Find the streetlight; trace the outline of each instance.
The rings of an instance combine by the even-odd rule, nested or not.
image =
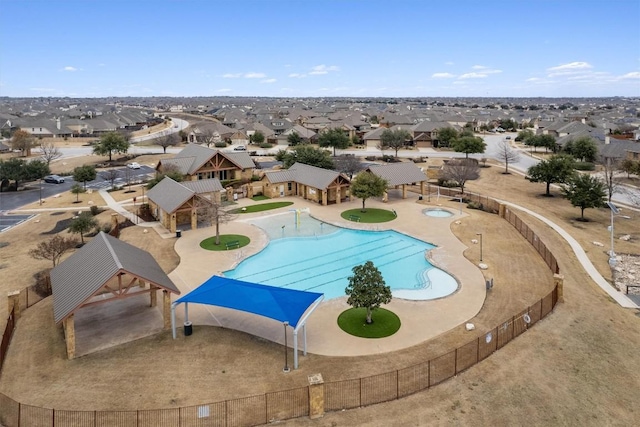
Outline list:
[[[287,340],[287,327],[289,324],[288,320],[283,322],[284,330],[284,339],[285,337],[284,343],[285,363],[283,370],[283,372],[287,373],[291,371],[288,365],[288,361]]]
[[[611,212],[611,224],[609,228],[610,230],[610,245],[609,260],[609,264],[613,267],[616,263],[616,256],[614,250],[614,215],[620,214],[619,210],[612,202],[608,201],[606,202]]]
[[[480,262],[484,261],[483,260],[483,237],[482,233],[476,233],[476,235],[480,237]]]

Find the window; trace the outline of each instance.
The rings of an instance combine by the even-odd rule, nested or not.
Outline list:
[[[288,191],[291,191],[292,189],[292,184],[290,181],[287,186]]]

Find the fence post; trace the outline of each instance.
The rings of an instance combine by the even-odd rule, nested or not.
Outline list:
[[[564,275],[558,274],[554,274],[553,278],[554,282],[555,287],[556,285],[557,291],[557,302],[561,302],[562,303],[564,302],[563,293],[563,287]]]
[[[13,309],[16,322],[20,317],[21,312],[20,305],[20,300],[19,302],[21,292],[19,290],[15,291],[12,291],[7,294],[8,307],[8,311],[10,314]]]
[[[324,382],[322,374],[318,373],[319,374],[309,375],[308,378],[309,384],[308,388],[309,398],[309,418],[314,419],[322,417],[325,411],[325,405]]]

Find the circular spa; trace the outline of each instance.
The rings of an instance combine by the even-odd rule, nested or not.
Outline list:
[[[394,297],[412,300],[426,300],[444,297],[456,291],[458,287],[457,281],[447,273],[431,265],[425,254],[436,246],[394,231],[369,231],[340,228],[316,220],[307,215],[284,214],[250,221],[265,231],[271,240],[261,252],[244,260],[233,269],[224,272],[225,277],[251,282],[294,289],[324,293],[326,300],[343,296],[353,267],[370,260],[381,272],[386,284],[390,286]]]
[[[423,210],[424,215],[431,217],[438,218],[448,218],[453,216],[454,214],[450,211],[445,209],[437,208],[431,208]]]

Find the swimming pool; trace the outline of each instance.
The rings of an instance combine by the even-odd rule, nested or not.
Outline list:
[[[325,293],[325,300],[343,296],[354,266],[363,264],[370,259],[381,272],[386,284],[391,287],[393,295],[399,298],[421,300],[439,298],[453,293],[458,287],[456,280],[445,272],[431,265],[425,258],[426,251],[433,249],[435,246],[394,231],[369,231],[345,229],[334,227],[327,234],[325,225],[321,228],[326,234],[298,237],[286,237],[272,240],[263,251],[242,261],[236,268],[224,272],[224,276],[240,280],[280,287]],[[320,222],[310,219],[318,223],[317,228],[320,229]],[[277,231],[270,232],[277,235]]]
[[[426,216],[438,218],[448,218],[453,216],[454,214],[448,210],[439,208],[431,208],[423,210],[423,212]]]

